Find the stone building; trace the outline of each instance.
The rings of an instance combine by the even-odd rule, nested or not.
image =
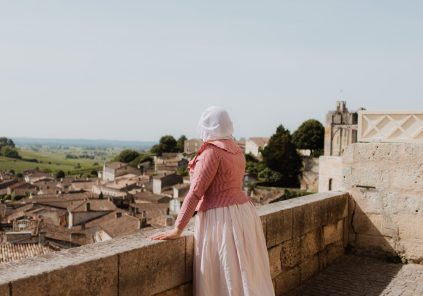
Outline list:
[[[164,173],[160,175],[158,175],[153,177],[153,193],[158,194],[162,193],[162,191],[166,188],[172,187],[174,185],[178,184],[183,183],[183,177],[175,173]]]
[[[346,148],[353,143],[357,142],[358,116],[358,112],[350,112],[346,105],[346,101],[337,101],[336,106],[336,110],[328,112],[326,116],[324,144],[324,156],[319,157],[319,192],[326,191],[330,191],[339,189],[342,183],[342,174],[340,169],[342,161],[342,155]],[[362,110],[363,108],[358,109]]]
[[[189,139],[184,142],[184,153],[187,154],[193,154],[197,152],[201,146],[203,142],[201,139]]]
[[[100,178],[104,181],[113,181],[118,177],[127,174],[131,174],[140,175],[140,173],[138,169],[132,167],[125,163],[119,162],[115,162],[108,164],[104,163],[103,167],[103,171],[99,173],[99,178]]]
[[[161,172],[168,171],[177,171],[178,169],[182,169],[187,168],[187,167],[189,160],[181,153],[164,153],[160,156],[154,156],[154,171],[156,172],[163,171]]]
[[[326,116],[325,130],[324,149],[324,156],[340,156],[344,150],[349,144],[357,142],[357,129],[358,117],[357,112],[350,112],[347,108],[346,101],[336,101],[336,110],[328,112]]]
[[[260,149],[262,149],[268,144],[269,138],[267,137],[252,137],[245,141],[245,154],[247,154],[249,153],[258,158],[262,157],[261,156]]]

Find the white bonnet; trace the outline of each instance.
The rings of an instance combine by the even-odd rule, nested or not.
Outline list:
[[[201,137],[203,141],[207,141],[221,139],[232,139],[233,125],[231,120],[227,111],[220,107],[215,106],[211,106],[202,112],[198,125],[198,129],[200,133]]]

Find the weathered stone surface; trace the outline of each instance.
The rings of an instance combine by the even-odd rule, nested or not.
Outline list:
[[[278,275],[275,279],[275,283],[276,285],[275,290],[275,294],[278,295],[282,295],[287,292],[299,286],[300,282],[300,267],[296,267],[290,270],[286,271],[285,271]]]
[[[279,245],[273,247],[269,249],[268,250],[269,261],[270,267],[271,277],[273,278],[281,272],[281,255],[282,245],[279,244]]]
[[[193,277],[193,273],[194,255],[194,236],[186,236],[185,254],[186,256],[185,261],[185,265],[186,281],[192,281]]]
[[[320,211],[316,211],[313,209],[317,208],[317,203],[307,205],[303,205],[299,207],[293,208],[293,237],[299,237],[304,234],[322,225],[322,221],[314,222],[317,220],[323,220],[324,213]],[[319,215],[319,218],[315,217],[315,213]]]
[[[323,249],[322,232],[321,228],[318,228],[305,234],[302,238],[301,243],[301,255],[303,260],[304,260],[309,257],[314,255]]]
[[[323,245],[326,246],[333,243],[341,241],[343,242],[343,227],[344,225],[343,220],[339,220],[338,222],[334,224],[330,224],[323,226]]]
[[[292,209],[283,210],[267,215],[266,216],[266,239],[267,247],[269,248],[292,238]]]
[[[327,199],[324,201],[324,205],[320,206],[320,210],[327,214],[326,220],[324,222],[328,224],[330,223],[334,223],[343,218],[346,218],[348,215],[348,204],[349,194],[345,193],[335,198]]]
[[[360,211],[357,211],[352,219],[354,227],[355,232],[359,234],[376,235],[374,236],[381,235],[381,232],[383,220],[383,216],[380,214],[370,214],[366,215],[366,214]]]
[[[188,283],[186,284],[185,284],[158,294],[155,294],[155,296],[192,296],[193,294],[193,287],[192,283]]]
[[[325,247],[325,249],[318,254],[319,260],[319,269],[323,269],[325,268],[332,263],[337,259],[341,257],[345,252],[342,241],[331,244]]]
[[[423,264],[423,240],[401,240],[401,246],[403,250],[404,251],[400,254],[405,257],[408,261],[413,262],[420,263],[418,264]]]
[[[370,251],[374,254],[380,253],[383,257],[387,253],[406,254],[411,258],[423,258],[422,254],[416,253],[420,250],[412,245],[401,241],[418,242],[423,239],[423,229],[414,226],[423,224],[423,201],[422,197],[423,185],[423,145],[410,143],[356,143],[349,146],[344,153],[343,166],[346,173],[344,177],[344,189],[349,191],[355,202],[350,206],[350,217],[354,219],[350,230],[357,233],[350,235],[350,243],[357,249],[362,248],[361,253]],[[374,238],[374,243],[370,240]],[[371,186],[366,188],[362,186]]]
[[[267,216],[265,215],[261,215],[260,217],[259,215],[261,223],[263,230],[264,237],[267,238],[267,234],[266,219]]]
[[[312,230],[327,224],[336,222],[343,218],[347,217],[348,213],[348,195],[342,193],[333,198],[321,200],[297,207],[293,208],[293,237],[300,236]]]
[[[118,292],[117,256],[112,256],[107,258],[66,267],[61,269],[52,271],[48,273],[43,273],[37,276],[22,279],[12,282],[12,290],[14,296],[25,295],[31,294],[32,295],[92,295],[116,295]]]
[[[10,296],[9,285],[7,282],[6,284],[4,284],[0,285],[0,296]]]
[[[301,262],[300,266],[300,270],[301,280],[302,282],[307,280],[314,275],[318,273],[319,269],[319,258],[317,254]]]
[[[184,237],[179,239],[168,241],[154,245],[147,246],[143,248],[119,254],[119,293],[122,295],[150,295],[159,293],[181,285],[186,282],[188,277],[186,269],[185,260],[186,239]]]
[[[392,239],[379,235],[378,236],[362,234],[356,234],[355,236],[354,247],[357,248],[358,253],[364,255],[381,257],[390,256],[395,256],[397,253],[395,246],[396,242]]]
[[[286,270],[298,265],[301,260],[301,243],[302,239],[300,238],[295,238],[288,241],[283,242],[281,245],[281,256],[280,254],[281,261],[281,265],[282,269]]]

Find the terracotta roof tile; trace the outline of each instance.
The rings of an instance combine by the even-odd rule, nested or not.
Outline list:
[[[20,260],[25,258],[32,257],[51,252],[57,250],[47,245],[42,245],[37,243],[21,244],[14,244],[6,242],[0,244],[0,263],[11,262]]]

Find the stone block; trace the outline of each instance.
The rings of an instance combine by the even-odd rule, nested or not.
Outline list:
[[[11,294],[9,290],[9,284],[7,283],[0,285],[0,296],[10,296]]]
[[[423,241],[423,227],[417,227],[423,224],[423,215],[420,213],[409,214],[411,215],[403,214],[399,214],[393,217],[388,221],[384,220],[382,227],[382,234],[396,239],[398,235],[402,239],[408,240]],[[392,230],[393,227],[395,231],[390,235],[389,235]]]
[[[294,238],[299,237],[308,232],[322,225],[321,223],[314,224],[314,220],[318,220],[314,217],[313,208],[316,207],[316,203],[311,204],[307,204],[294,208],[293,209],[293,232],[292,234]],[[324,215],[324,212],[318,211],[319,214]]]
[[[287,209],[279,211],[266,215],[266,239],[267,247],[269,248],[281,243],[282,242],[288,240],[292,238],[292,209]]]
[[[356,234],[355,239],[353,243],[354,247],[358,250],[360,254],[365,254],[371,256],[383,257],[386,256],[395,256],[397,252],[396,253],[395,247],[396,243],[393,239],[379,235]]]
[[[355,232],[361,234],[376,235],[380,235],[381,230],[382,226],[383,216],[379,214],[367,214],[360,211],[355,212],[355,213],[352,221]]]
[[[185,252],[186,257],[185,260],[185,266],[186,280],[192,281],[193,277],[193,273],[194,255],[194,235],[190,235],[185,237],[186,241]]]
[[[299,237],[310,231],[318,228],[329,223],[334,223],[348,216],[348,194],[339,194],[341,195],[321,200],[293,208],[293,237]]]
[[[307,280],[319,272],[319,258],[317,254],[301,262],[300,266],[301,282],[303,282]]]
[[[325,268],[343,255],[345,251],[343,245],[343,243],[344,242],[340,241],[329,245],[325,247],[325,249],[318,254],[319,262],[319,268],[320,270]]]
[[[281,255],[282,245],[279,244],[279,245],[273,247],[269,249],[268,250],[269,261],[270,267],[271,277],[273,278],[281,272]]]
[[[334,224],[330,224],[323,226],[323,245],[326,246],[333,243],[341,241],[342,241],[343,244],[343,233],[344,235],[343,227],[344,225],[343,220],[339,220],[338,222]]]
[[[193,287],[192,283],[188,283],[177,287],[158,294],[155,294],[155,296],[192,296],[193,294]]]
[[[384,209],[383,200],[382,202],[381,193],[383,191],[376,189],[370,189],[355,187],[350,189],[350,193],[353,199],[351,200],[356,204],[350,208],[355,209],[353,208],[365,209],[365,213],[379,214],[383,213]],[[357,184],[360,185],[362,184]]]
[[[151,295],[159,293],[181,285],[189,281],[190,277],[187,271],[185,259],[186,259],[186,238],[184,237],[178,239],[162,242],[119,254],[119,295]]]
[[[402,240],[401,242],[401,246],[403,250],[401,253],[410,261],[408,262],[413,262],[415,263],[422,264],[423,260],[423,240]]]
[[[82,295],[117,295],[118,291],[118,260],[117,256],[112,256],[101,259],[87,262],[76,265],[70,265],[58,270],[53,270],[47,273],[40,273],[39,275],[20,279],[12,282],[12,290],[14,296],[27,295],[29,294],[34,296],[43,295],[73,295],[77,296]]]
[[[343,194],[334,198],[326,199],[323,203],[320,207],[318,208],[326,213],[326,220],[322,221],[323,223],[327,224],[334,223],[339,220],[347,217],[348,213],[348,203],[349,195],[347,194]]]
[[[276,277],[275,280],[276,287],[275,288],[275,294],[278,295],[282,295],[294,289],[299,286],[301,277],[299,267],[295,267],[295,268],[283,272]]]
[[[349,241],[349,221],[348,217],[343,219],[343,244],[344,248],[348,245]]]
[[[267,230],[266,223],[267,223],[266,219],[266,215],[262,215],[258,217],[260,217],[261,224],[263,229],[263,233],[265,238],[267,237]]]
[[[314,255],[323,249],[322,232],[321,228],[318,228],[307,233],[302,237],[301,246],[301,255],[303,260],[309,257]]]
[[[302,239],[300,238],[294,238],[294,239],[287,241],[283,242],[281,245],[281,251],[280,255],[281,261],[281,266],[283,270],[285,270],[289,269],[298,265],[301,260],[301,245]]]

